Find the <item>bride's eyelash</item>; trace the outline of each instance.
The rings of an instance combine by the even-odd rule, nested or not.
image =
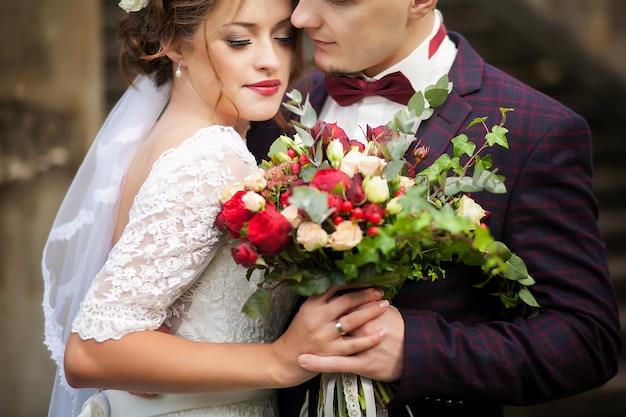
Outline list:
[[[295,43],[295,39],[293,36],[289,36],[287,37],[277,37],[273,38],[275,39],[284,45],[291,45]]]
[[[237,49],[242,48],[246,46],[251,44],[251,41],[247,39],[227,39],[226,41],[231,48]]]

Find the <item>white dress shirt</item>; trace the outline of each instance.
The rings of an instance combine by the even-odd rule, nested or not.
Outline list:
[[[433,28],[429,36],[406,58],[372,78],[364,77],[365,79],[376,80],[390,73],[401,71],[409,80],[416,91],[421,91],[425,88],[436,83],[438,79],[449,72],[457,53],[456,45],[446,35],[438,48],[432,56],[428,58],[430,41],[434,38],[443,22],[441,14],[436,10]],[[403,105],[379,96],[368,96],[349,106],[341,106],[329,96],[326,101],[319,116],[320,119],[330,123],[336,123],[343,129],[350,138],[364,141],[365,137],[364,133],[367,125],[374,127],[386,124],[396,112],[402,109]],[[414,132],[419,127],[415,125]]]

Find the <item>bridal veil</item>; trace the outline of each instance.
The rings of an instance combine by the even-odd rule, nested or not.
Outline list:
[[[169,84],[158,88],[150,77],[142,75],[136,78],[112,110],[95,139],[76,175],[66,195],[53,224],[43,252],[42,269],[44,283],[43,306],[45,321],[45,342],[57,367],[48,417],[62,417],[77,416],[83,403],[96,390],[74,389],[67,384],[63,370],[63,357],[65,345],[71,329],[71,325],[81,302],[93,279],[104,263],[110,248],[117,212],[120,188],[129,164],[139,144],[152,127],[167,104],[171,88]]]

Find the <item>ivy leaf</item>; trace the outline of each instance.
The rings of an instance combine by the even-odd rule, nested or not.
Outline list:
[[[468,137],[465,134],[461,134],[451,140],[454,146],[454,156],[459,157],[465,154],[471,157],[475,153],[476,146],[474,143],[469,141]]]
[[[489,145],[489,146],[493,146],[497,144],[507,149],[509,148],[508,143],[508,139],[507,141],[506,134],[508,133],[508,129],[500,126],[493,126],[492,132],[485,135],[485,138]]]

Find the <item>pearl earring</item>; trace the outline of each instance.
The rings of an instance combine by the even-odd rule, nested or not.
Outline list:
[[[182,72],[181,68],[183,60],[181,59],[180,58],[178,65],[178,66],[175,72],[175,75],[177,78],[181,78],[182,76]]]

